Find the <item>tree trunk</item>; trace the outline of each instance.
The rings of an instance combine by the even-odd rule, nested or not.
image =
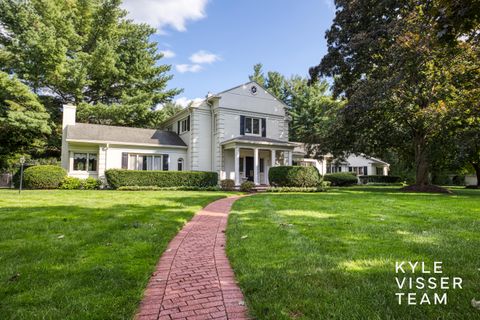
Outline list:
[[[472,163],[472,165],[475,171],[477,179],[477,187],[479,187],[480,189],[480,163]]]
[[[425,137],[421,135],[415,137],[414,141],[415,145],[415,158],[416,180],[416,185],[424,186],[429,184],[429,176],[428,178],[429,170],[429,166],[427,154],[426,149],[426,144]]]

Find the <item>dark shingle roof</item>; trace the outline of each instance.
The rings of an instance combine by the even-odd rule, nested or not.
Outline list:
[[[74,125],[69,125],[67,128],[67,140],[82,140],[91,141],[112,142],[140,144],[144,144],[168,146],[186,146],[182,139],[174,132],[140,128],[124,127],[102,125],[92,124],[78,123]]]
[[[281,145],[295,146],[293,143],[286,141],[268,138],[264,137],[256,136],[243,135],[245,136],[239,136],[232,139],[227,140],[221,143],[223,144],[235,141],[245,142],[260,143],[280,144]]]

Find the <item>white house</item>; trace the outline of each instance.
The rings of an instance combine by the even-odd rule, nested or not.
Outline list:
[[[182,170],[219,172],[219,179],[233,179],[238,186],[243,180],[250,180],[258,184],[268,184],[268,171],[270,167],[280,165],[291,165],[294,160],[300,164],[313,163],[319,170],[321,174],[340,171],[354,171],[360,174],[388,174],[388,164],[380,160],[366,157],[351,157],[339,167],[328,161],[328,157],[321,161],[305,158],[305,152],[300,144],[288,141],[289,118],[285,111],[286,106],[255,82],[250,82],[213,95],[209,95],[202,101],[191,105],[162,124],[161,130],[122,127],[77,123],[75,119],[76,107],[69,105],[64,106],[62,145],[62,165],[70,175],[82,178],[91,177],[104,179],[105,170],[115,168],[135,170]]]

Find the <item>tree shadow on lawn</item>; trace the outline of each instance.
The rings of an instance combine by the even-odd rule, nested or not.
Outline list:
[[[446,216],[441,228],[420,217],[415,217],[406,212],[383,212],[384,220],[379,219],[380,211],[365,215],[341,212],[321,211],[319,217],[312,214],[304,215],[300,213],[288,215],[295,208],[285,209],[285,203],[278,205],[279,198],[286,202],[285,195],[276,194],[264,200],[265,206],[237,205],[230,221],[228,232],[228,253],[249,305],[255,316],[261,319],[288,319],[292,318],[309,319],[370,319],[375,318],[406,319],[431,318],[454,319],[472,319],[478,316],[478,311],[470,306],[470,299],[480,292],[478,267],[480,263],[476,250],[480,245],[479,229],[473,223],[474,214],[467,220]],[[433,261],[443,261],[445,276],[461,276],[464,280],[464,290],[448,290],[448,306],[412,306],[398,305],[396,292],[407,292],[398,288],[395,281],[395,261],[424,261],[430,266]],[[307,194],[298,201],[302,202],[315,195]],[[411,290],[419,295],[423,290]],[[458,234],[456,230],[463,230],[465,234]],[[254,198],[240,201],[254,201]]]
[[[4,207],[0,209],[0,314],[7,318],[32,319],[40,318],[71,319],[122,319],[132,317],[142,297],[144,288],[158,260],[168,243],[193,215],[192,207],[198,209],[199,200],[191,201],[193,197],[189,196],[189,200],[179,197],[161,197],[162,201],[167,201],[168,205],[117,204],[102,208],[96,208],[88,206],[52,206]],[[204,205],[221,197],[213,195],[206,198]]]

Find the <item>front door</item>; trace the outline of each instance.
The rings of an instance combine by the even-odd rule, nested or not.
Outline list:
[[[254,158],[252,157],[245,157],[245,174],[247,178],[248,181],[254,181]]]

